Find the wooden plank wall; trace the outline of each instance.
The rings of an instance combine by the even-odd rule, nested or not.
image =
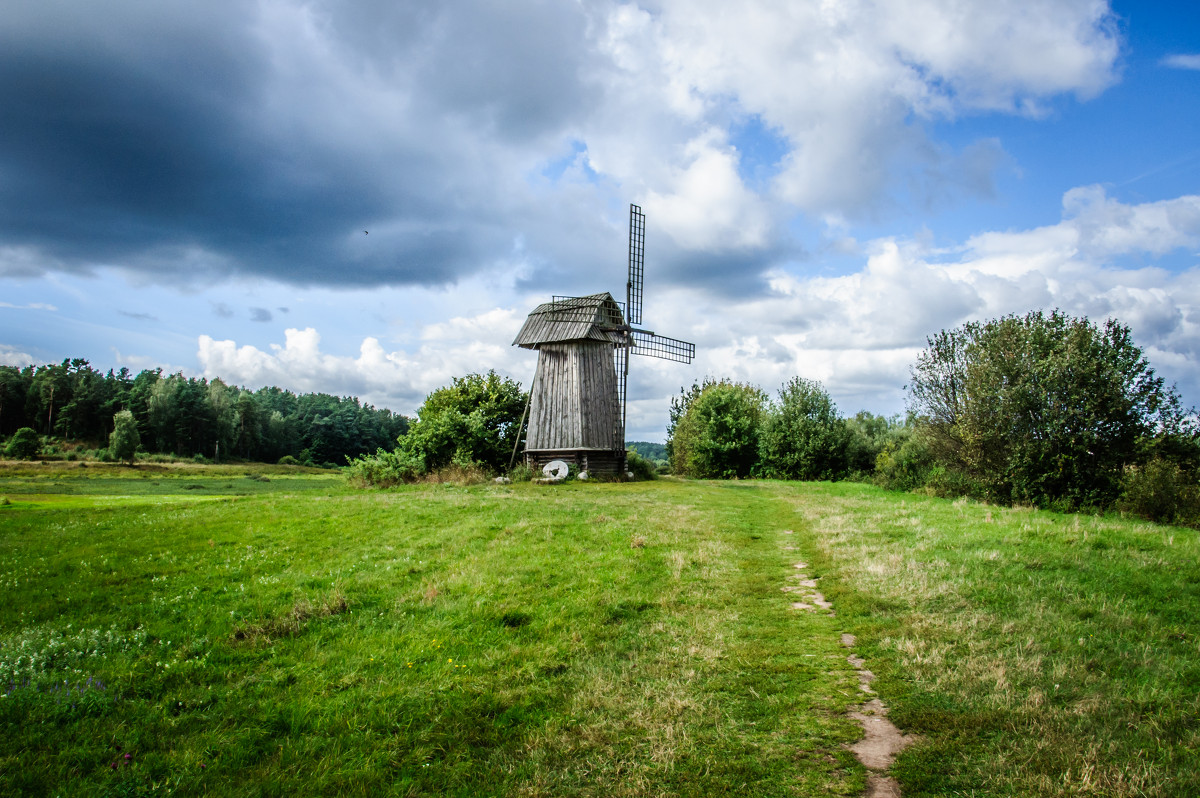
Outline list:
[[[611,344],[589,341],[575,341],[567,343],[543,344],[539,349],[539,360],[531,397],[527,449],[620,449],[624,442],[615,440],[619,408],[616,398],[616,378]]]

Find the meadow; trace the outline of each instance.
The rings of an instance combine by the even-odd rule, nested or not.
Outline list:
[[[72,795],[212,794],[217,795],[859,795],[868,775],[847,748],[863,734],[848,713],[864,699],[841,636],[850,633],[897,725],[920,739],[892,767],[906,795],[1200,795],[1200,545],[1194,530],[890,493],[858,484],[665,480],[625,484],[415,485],[384,491],[354,491],[338,473],[291,467],[0,465],[0,730],[0,793]],[[789,587],[802,560],[834,612],[797,610]]]

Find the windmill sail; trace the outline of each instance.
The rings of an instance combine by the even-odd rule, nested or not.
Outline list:
[[[695,356],[695,344],[664,336],[657,335],[653,332],[641,330],[631,330],[630,350],[633,354],[652,357],[684,363],[691,363]]]
[[[642,324],[643,277],[644,269],[645,217],[639,206],[630,205],[629,271],[627,285],[626,309],[628,323],[632,325]]]

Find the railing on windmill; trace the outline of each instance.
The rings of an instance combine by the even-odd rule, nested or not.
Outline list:
[[[548,316],[549,320],[557,322],[580,323],[594,323],[605,327],[620,328],[628,326],[624,318],[624,303],[613,300],[617,308],[616,312],[606,304],[598,304],[593,297],[557,296],[552,297],[551,306]]]

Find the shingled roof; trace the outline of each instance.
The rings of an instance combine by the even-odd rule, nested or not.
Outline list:
[[[529,315],[512,344],[526,348],[535,348],[540,344],[578,340],[594,340],[615,343],[623,341],[622,332],[611,328],[624,326],[625,322],[620,307],[610,294],[606,292],[582,297],[561,298],[537,306]]]

